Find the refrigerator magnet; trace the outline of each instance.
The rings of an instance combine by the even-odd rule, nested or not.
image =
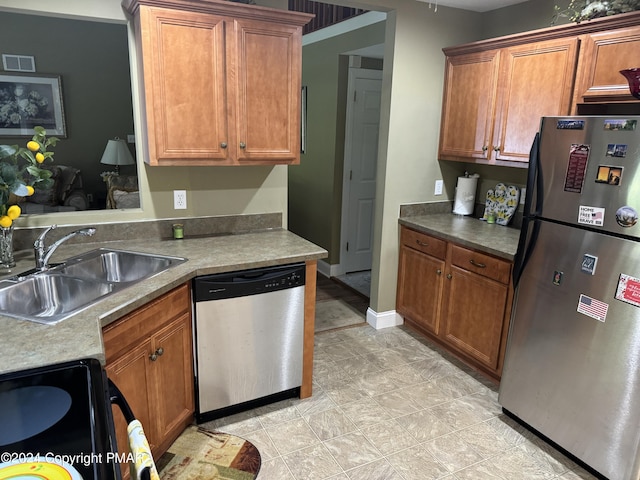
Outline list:
[[[632,227],[637,223],[638,219],[638,215],[637,211],[633,208],[629,206],[621,206],[616,212],[616,221],[620,226],[625,227]]]
[[[584,206],[580,205],[579,210],[577,222],[580,224],[595,226],[603,226],[604,222],[605,208]]]
[[[623,167],[617,166],[600,165],[598,168],[597,174],[595,182],[600,183],[611,185],[619,186],[621,179],[622,175]]]
[[[580,294],[579,300],[577,308],[577,312],[585,315],[597,320],[601,322],[605,322],[608,309],[608,304],[583,294]]]
[[[637,121],[636,119],[604,119],[604,130],[617,131],[632,131],[636,129]]]
[[[557,121],[556,129],[571,130],[584,130],[585,120],[568,119],[561,119]]]
[[[606,156],[611,157],[621,158],[625,158],[627,154],[627,144],[608,144],[606,154]]]
[[[572,144],[570,148],[569,159],[565,178],[564,191],[574,193],[581,193],[585,177],[590,150],[591,149],[590,145],[580,144]]]
[[[640,307],[640,279],[624,274],[620,274],[615,296],[615,298],[624,302]]]
[[[588,254],[584,254],[583,259],[581,265],[581,272],[589,274],[594,276],[596,268],[598,257]]]

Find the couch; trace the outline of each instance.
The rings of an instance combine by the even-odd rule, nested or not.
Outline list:
[[[89,209],[89,202],[83,187],[82,175],[80,170],[74,167],[62,165],[52,165],[44,167],[52,171],[53,184],[48,188],[44,189],[36,185],[34,194],[30,197],[26,197],[20,205],[23,213],[39,213],[62,212],[84,210]]]
[[[107,198],[106,207],[109,209],[136,208],[140,208],[140,200],[138,182],[138,177],[135,175],[125,175],[109,174],[103,177],[107,185]]]

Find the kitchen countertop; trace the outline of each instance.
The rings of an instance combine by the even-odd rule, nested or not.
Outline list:
[[[50,263],[55,263],[91,250],[102,247],[157,254],[185,257],[188,261],[107,297],[94,305],[54,325],[46,325],[0,315],[0,374],[61,362],[90,357],[105,361],[101,328],[176,287],[189,281],[196,276],[325,258],[327,251],[284,229],[272,229],[264,231],[178,240],[140,239],[87,243],[63,244],[55,253]],[[33,253],[29,251],[16,252],[16,266],[11,273],[1,276],[6,277],[34,268]]]
[[[496,224],[489,224],[474,217],[449,214],[434,214],[400,217],[399,223],[410,228],[471,248],[512,261],[516,253],[520,233],[518,229]]]

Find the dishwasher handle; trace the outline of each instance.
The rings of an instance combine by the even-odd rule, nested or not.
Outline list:
[[[277,266],[196,277],[194,281],[194,301],[199,302],[246,296],[292,288],[305,285],[305,263],[298,264]]]

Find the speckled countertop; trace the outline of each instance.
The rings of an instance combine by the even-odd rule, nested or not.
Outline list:
[[[327,256],[327,251],[284,229],[269,229],[264,231],[177,240],[168,240],[149,238],[135,238],[128,240],[91,242],[63,245],[56,252],[51,261],[60,261],[96,248],[105,247],[149,253],[186,257],[188,261],[138,283],[131,287],[107,297],[93,306],[54,325],[45,325],[3,316],[0,312],[0,374],[61,362],[91,357],[104,361],[101,327],[108,324],[174,288],[200,275],[320,259]],[[33,268],[33,252],[25,251],[16,255],[17,264],[13,271],[17,273]]]
[[[513,261],[517,248],[520,231],[515,228],[507,227],[496,224],[489,224],[471,216],[463,216],[446,213],[444,214],[434,214],[400,217],[399,222],[400,224],[425,233],[430,234],[449,241]]]

